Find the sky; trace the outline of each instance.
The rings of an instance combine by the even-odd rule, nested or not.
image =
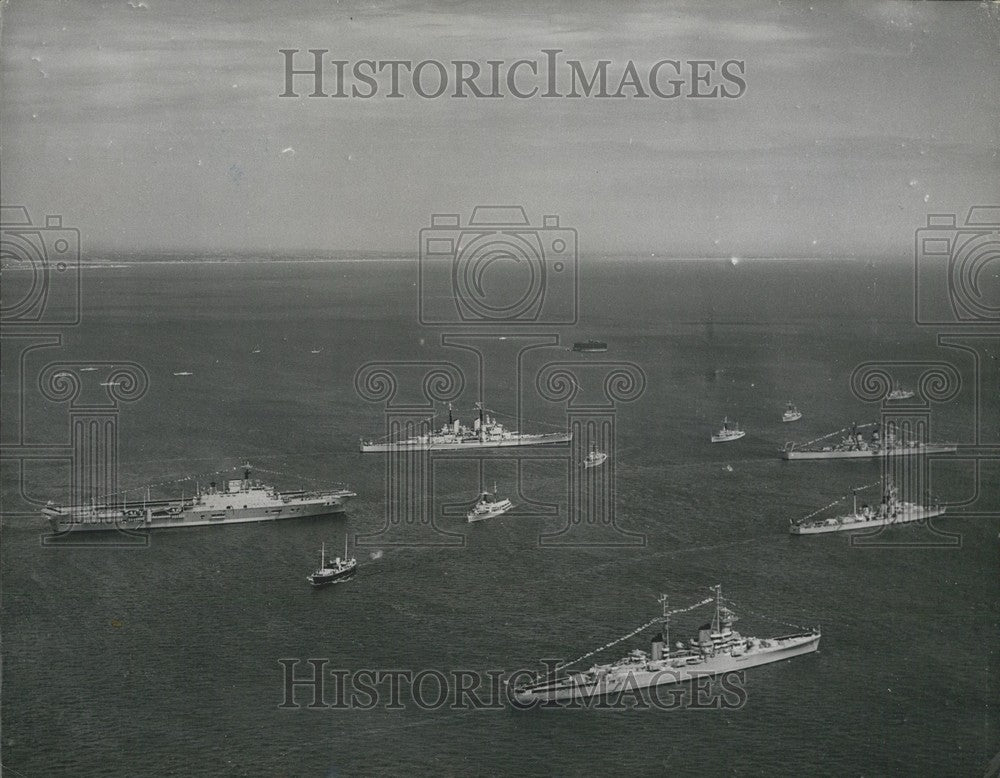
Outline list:
[[[683,2],[363,3],[184,0],[12,0],[0,7],[0,191],[4,205],[26,205],[36,221],[54,213],[81,230],[84,254],[177,252],[286,254],[349,251],[417,252],[419,232],[436,212],[469,215],[476,204],[522,204],[533,225],[550,213],[577,230],[581,253],[675,256],[906,256],[928,213],[963,212],[971,205],[1000,202],[1000,4],[988,2]],[[542,49],[556,48],[591,70],[603,59],[618,76],[630,59],[641,73],[659,60],[743,60],[747,89],[740,98],[517,99],[386,97],[387,83],[373,99],[284,98],[284,49],[328,48],[330,60],[543,60]]]

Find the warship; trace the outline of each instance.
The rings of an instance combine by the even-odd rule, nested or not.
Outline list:
[[[524,433],[507,429],[495,418],[486,413],[482,403],[475,403],[478,416],[471,428],[462,424],[455,418],[450,403],[448,410],[448,422],[437,431],[399,440],[385,439],[377,441],[361,439],[360,449],[361,453],[460,450],[464,451],[503,447],[528,446],[569,442],[572,438],[572,432],[544,433]]]
[[[955,444],[935,444],[897,439],[890,426],[883,439],[880,433],[879,422],[865,425],[853,424],[849,427],[798,446],[793,443],[787,443],[781,454],[785,460],[806,459],[868,458],[883,456],[905,456],[923,454],[950,453],[958,450]],[[847,431],[847,435],[837,444],[823,445],[822,441]],[[875,427],[867,442],[860,430],[866,427]]]
[[[820,629],[816,628],[778,637],[764,638],[744,636],[732,628],[737,618],[733,611],[723,605],[721,586],[715,586],[715,596],[681,609],[667,611],[667,597],[662,595],[663,614],[627,635],[556,669],[553,676],[514,686],[511,693],[520,704],[595,699],[606,695],[684,682],[701,677],[714,676],[787,659],[816,651],[821,637]],[[640,632],[662,620],[662,630],[652,638],[650,652],[637,649],[614,663],[595,665],[585,671],[559,675],[560,671]],[[669,634],[670,616],[715,603],[715,616],[700,628],[696,637],[671,649]]]
[[[478,501],[471,511],[467,515],[467,522],[471,523],[493,518],[507,512],[513,508],[512,502],[508,499],[498,499],[496,482],[494,484],[494,489],[492,494],[486,491],[482,492]]]
[[[889,392],[886,397],[887,400],[902,400],[909,399],[914,397],[914,392],[911,390],[904,389],[901,384],[897,382],[896,388]]]
[[[857,490],[854,491],[854,506],[851,514],[823,519],[811,520],[811,516],[801,520],[790,522],[790,533],[798,535],[805,534],[816,534],[881,527],[913,522],[932,518],[945,514],[946,508],[937,506],[931,507],[900,501],[896,487],[890,482],[886,482],[883,487],[883,494],[881,502],[877,507],[863,504],[859,511],[857,497]]]
[[[354,492],[346,489],[318,491],[297,490],[280,492],[251,478],[251,467],[246,464],[241,479],[229,479],[224,489],[217,489],[214,481],[206,491],[198,489],[193,496],[174,499],[150,500],[148,488],[143,499],[131,503],[124,494],[121,501],[64,506],[49,503],[42,510],[55,532],[78,531],[145,530],[267,521],[340,514],[345,511],[345,499],[357,496]]]

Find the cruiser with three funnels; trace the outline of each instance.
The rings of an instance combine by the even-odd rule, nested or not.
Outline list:
[[[295,518],[337,515],[345,512],[344,500],[357,496],[353,491],[342,489],[319,491],[300,490],[280,492],[275,488],[251,479],[251,468],[246,464],[242,479],[230,479],[224,490],[216,490],[214,482],[207,491],[197,490],[193,496],[174,499],[150,500],[147,488],[144,499],[129,502],[124,494],[120,502],[105,501],[88,505],[59,506],[50,503],[41,512],[48,517],[54,532],[84,531],[138,530],[203,526],[281,520]]]
[[[458,419],[453,418],[451,405],[449,403],[448,422],[440,430],[400,440],[384,439],[380,441],[361,441],[360,449],[361,453],[396,452],[434,450],[467,450],[562,443],[572,441],[572,432],[542,433],[522,433],[515,430],[507,430],[498,420],[486,414],[481,402],[475,404],[479,414],[472,428],[462,425]]]

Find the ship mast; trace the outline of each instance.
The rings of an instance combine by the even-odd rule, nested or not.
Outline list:
[[[669,658],[670,649],[669,632],[669,628],[670,618],[668,610],[668,595],[664,592],[658,599],[662,606],[664,621],[663,620],[664,636],[664,640],[666,648],[666,658]]]
[[[713,631],[717,633],[721,632],[721,620],[720,616],[721,604],[721,584],[712,587],[716,593],[716,609],[714,629]]]

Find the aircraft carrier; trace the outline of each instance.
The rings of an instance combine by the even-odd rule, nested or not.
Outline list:
[[[353,491],[342,489],[319,491],[298,490],[282,492],[252,479],[250,465],[246,465],[241,479],[230,479],[224,489],[217,489],[214,483],[205,491],[199,489],[193,496],[162,500],[143,499],[130,502],[126,499],[83,505],[59,506],[51,503],[42,509],[55,533],[85,531],[140,530],[204,526],[267,521],[341,514],[345,511],[345,499],[357,496]]]

